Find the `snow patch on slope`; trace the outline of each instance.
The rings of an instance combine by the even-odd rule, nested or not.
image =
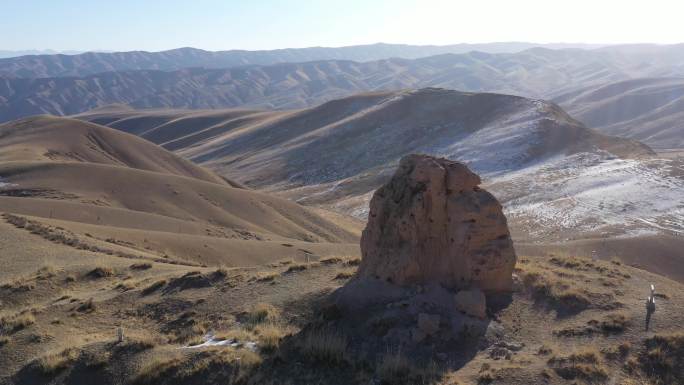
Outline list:
[[[648,160],[618,159],[603,153],[582,153],[550,160],[542,164],[488,180],[486,188],[490,189],[501,201],[509,218],[528,225],[534,235],[544,237],[556,235],[561,237],[564,230],[589,234],[622,235],[664,232],[672,234],[684,235],[684,180],[668,175],[668,160]]]
[[[433,152],[442,156],[467,163],[471,168],[481,175],[491,177],[504,174],[524,166],[528,161],[528,155],[541,141],[539,134],[540,121],[547,117],[543,114],[544,102],[540,101],[532,101],[530,107],[522,109],[516,113],[503,115],[499,120],[495,121],[463,138],[448,145],[437,148]]]

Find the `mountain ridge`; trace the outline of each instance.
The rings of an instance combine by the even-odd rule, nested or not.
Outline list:
[[[386,59],[394,57],[412,59],[446,53],[466,53],[472,51],[499,52],[516,52],[535,47],[543,47],[563,49],[572,47],[593,48],[601,46],[586,44],[541,44],[520,42],[482,43],[481,44],[417,45],[380,43],[337,47],[319,47],[287,48],[268,50],[249,50],[239,49],[220,51],[212,51],[189,47],[183,47],[161,51],[84,52],[71,55],[67,54],[39,54],[0,59],[0,76],[33,78],[46,77],[85,76],[107,71],[158,69],[165,70],[175,70],[191,67],[224,68],[248,65],[268,65],[289,62],[299,62],[323,60],[337,60],[368,61]]]
[[[565,107],[571,114],[591,127],[607,134],[637,139],[661,150],[684,148],[684,111],[684,78],[639,78],[635,79],[589,87],[556,97],[554,100]]]

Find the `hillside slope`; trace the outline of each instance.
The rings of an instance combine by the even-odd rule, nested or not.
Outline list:
[[[607,258],[617,255],[656,270],[656,260],[643,259],[643,250],[624,246],[627,242],[606,243],[606,239],[641,239],[645,247],[680,260],[681,256],[673,252],[684,245],[680,237],[684,230],[684,167],[677,159],[658,159],[650,148],[636,141],[603,135],[586,127],[552,103],[508,95],[467,93],[436,89],[394,91],[367,93],[332,101],[311,109],[288,111],[260,111],[230,110],[206,112],[158,111],[122,111],[108,115],[100,111],[80,115],[78,119],[97,119],[121,130],[132,131],[236,181],[311,205],[318,205],[365,219],[369,195],[392,174],[398,158],[408,153],[422,152],[463,161],[485,178],[485,187],[503,203],[517,245],[538,253],[546,244],[558,251],[567,250],[589,256],[594,250]],[[684,277],[684,270],[675,269],[670,276]]]
[[[289,201],[246,189],[140,138],[95,124],[65,118],[37,117],[0,125],[0,211],[34,217],[45,226],[54,226],[70,232],[72,237],[86,243],[104,241],[126,250],[121,253],[149,258],[170,258],[176,262],[204,264],[251,265],[289,256],[300,257],[334,253],[355,253],[358,229],[356,224],[344,222],[339,226],[316,210],[308,209]]]
[[[589,126],[607,134],[636,139],[658,149],[684,149],[684,78],[646,78],[624,81],[586,88],[556,97],[555,101],[561,105],[573,116]]]
[[[429,367],[400,351],[389,356],[400,358],[376,360],[349,347],[355,335],[353,327],[326,327],[331,313],[324,300],[355,273],[358,259],[332,258],[324,262],[294,265],[274,264],[252,268],[220,269],[153,263],[146,265],[49,242],[23,228],[0,222],[0,263],[12,269],[0,269],[3,333],[0,348],[0,383],[23,385],[46,383],[61,385],[83,382],[110,385],[125,383],[186,384],[230,384],[263,383],[275,378],[297,383],[367,384],[380,377],[389,383],[402,383],[406,376],[431,376],[421,383],[431,384],[564,385],[583,383],[647,383],[678,384],[681,366],[682,284],[617,262],[561,257],[519,258],[515,271],[522,281],[507,299],[487,298],[487,321],[470,322],[472,341],[463,342],[448,335],[451,355],[435,348]],[[657,310],[650,319],[649,330],[644,331],[644,300],[650,285],[656,285]],[[400,372],[379,369],[392,362],[416,362]],[[375,323],[378,337],[394,328],[393,318],[383,317],[389,327]],[[116,329],[124,329],[124,342],[116,342]],[[343,343],[310,345],[313,339]],[[435,336],[422,343],[432,346]]]
[[[105,164],[183,176],[225,185],[225,180],[212,173],[149,142],[132,135],[80,120],[47,116],[38,116],[24,119],[0,125],[0,162],[20,161],[37,162],[51,161],[60,162],[79,162]]]

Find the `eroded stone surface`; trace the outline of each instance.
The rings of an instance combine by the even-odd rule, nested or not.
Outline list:
[[[371,202],[368,223],[362,235],[361,246],[363,257],[358,276],[378,278],[399,285],[436,283],[452,289],[479,288],[486,292],[510,291],[512,284],[511,277],[516,259],[506,220],[499,202],[488,192],[478,187],[481,179],[461,163],[425,155],[410,155],[403,158],[393,178],[385,185],[376,191]]]

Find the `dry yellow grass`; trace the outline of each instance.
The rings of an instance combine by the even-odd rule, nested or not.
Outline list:
[[[253,333],[243,328],[236,328],[234,329],[220,331],[215,334],[215,340],[227,340],[234,341],[238,343],[243,343],[256,340]]]
[[[520,274],[524,284],[537,297],[544,298],[571,310],[580,310],[589,306],[591,302],[586,293],[580,288],[579,288],[571,281],[559,278],[555,276],[549,271],[539,267],[526,265],[518,269],[518,273]]]
[[[18,313],[0,317],[0,332],[8,333],[12,333],[25,328],[29,326],[34,324],[36,321],[34,314],[29,310],[25,310]]]
[[[280,315],[280,311],[272,305],[265,303],[256,303],[252,308],[247,314],[247,322],[250,326],[254,326],[260,323],[267,322],[276,322]]]
[[[677,333],[679,334],[656,335],[646,340],[646,349],[641,356],[641,365],[645,373],[655,380],[657,384],[678,384],[684,377],[684,333]]]
[[[285,325],[274,323],[266,323],[255,326],[254,329],[260,348],[264,351],[269,352],[276,350],[279,346],[282,338],[292,333],[294,329]]]
[[[165,352],[155,355],[142,365],[135,378],[134,383],[144,384],[151,383],[156,383],[162,378],[169,380],[175,378],[181,379],[198,378],[206,378],[208,372],[222,368],[234,368],[234,374],[226,384],[227,385],[238,383],[248,375],[252,369],[262,363],[262,358],[256,353],[246,349],[215,348],[201,351],[186,355],[175,352]]]
[[[346,270],[338,273],[334,278],[336,280],[340,280],[349,279],[353,277],[356,271],[354,270]]]
[[[133,270],[145,270],[153,268],[151,263],[144,262],[142,263],[135,263],[131,265],[130,266],[129,268]]]
[[[330,330],[319,329],[307,331],[299,342],[299,351],[312,360],[316,361],[334,364],[344,362],[347,358],[347,350],[348,342],[346,336],[336,331]]]
[[[68,347],[59,352],[46,355],[38,359],[36,363],[38,369],[45,375],[51,375],[65,369],[70,365],[77,360],[80,354],[79,350],[73,347]]]
[[[273,282],[278,276],[278,274],[274,272],[258,272],[254,277],[255,280],[259,282]]]
[[[103,266],[99,266],[91,270],[88,274],[89,276],[95,278],[101,278],[110,277],[114,275],[114,271],[111,267]]]
[[[312,264],[303,263],[299,264],[295,264],[289,265],[288,269],[283,273],[290,273],[299,272],[305,270],[307,270],[311,265]]]
[[[135,376],[134,383],[149,383],[153,381],[169,369],[177,367],[183,363],[183,358],[180,354],[176,353],[177,354],[159,355],[154,356],[143,364],[138,371],[137,375]]]
[[[166,285],[167,281],[164,279],[155,282],[144,289],[143,288],[142,293],[143,295],[147,295],[151,294]]]
[[[97,306],[93,298],[90,298],[84,302],[77,307],[76,310],[83,313],[90,313],[94,312],[97,308]]]
[[[580,379],[588,381],[602,381],[608,378],[608,372],[605,366],[601,361],[599,353],[595,350],[589,349],[585,349],[570,354],[566,356],[555,356],[548,360],[548,364],[554,369],[558,375],[565,379]]]

